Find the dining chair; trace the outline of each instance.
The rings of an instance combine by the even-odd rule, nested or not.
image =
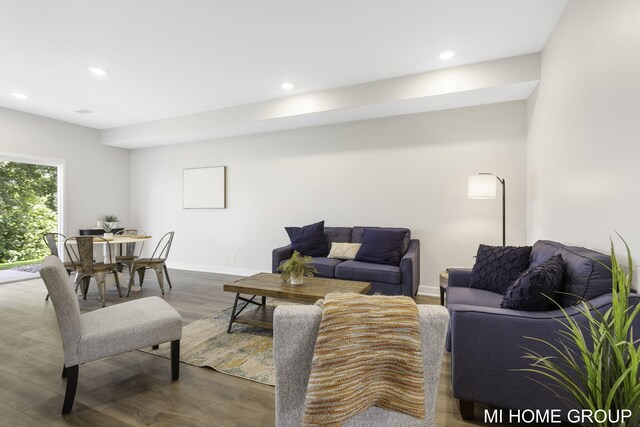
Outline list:
[[[165,301],[157,297],[144,298],[81,314],[77,298],[69,285],[69,279],[59,258],[49,255],[43,261],[40,274],[51,296],[61,334],[64,354],[64,362],[62,377],[67,379],[65,396],[62,411],[64,415],[71,411],[75,397],[79,373],[79,365],[96,360],[146,347],[156,348],[161,343],[171,342],[171,380],[178,380],[179,374],[180,341],[182,334],[182,318],[178,312]]]
[[[134,280],[135,275],[134,272],[138,272],[140,282],[140,286],[142,286],[146,269],[153,269],[156,273],[162,294],[164,296],[164,277],[165,275],[170,288],[172,290],[172,286],[166,265],[166,260],[169,254],[174,235],[174,231],[172,231],[165,234],[160,240],[150,258],[139,258],[133,261],[128,285],[127,296],[129,296]]]
[[[67,237],[64,235],[59,233],[46,233],[43,235],[43,239],[50,251],[50,254],[59,257],[59,251],[58,246],[60,242],[64,242]],[[72,262],[67,261],[63,263],[68,274],[71,275],[72,272],[74,272],[74,267]],[[48,293],[45,299],[47,302],[50,297]]]
[[[105,245],[109,260],[113,259],[111,255],[111,249],[108,241],[104,238],[93,236],[80,236],[76,237],[67,238],[64,243],[65,249],[73,265],[76,272],[76,276],[74,281],[76,292],[81,283],[83,284],[82,289],[83,297],[86,301],[89,281],[92,276],[97,284],[100,298],[103,308],[106,304],[106,279],[108,274],[113,274],[115,279],[118,295],[122,297],[116,263],[98,263],[94,262],[93,255],[94,241]]]
[[[144,247],[144,241],[140,241],[138,251],[136,251],[137,242],[128,243],[124,244],[124,252],[117,256],[115,258],[119,273],[125,264],[128,268],[130,276],[132,273],[133,261],[139,258]],[[136,229],[125,229],[116,233],[116,236],[134,236],[147,235],[143,231]]]

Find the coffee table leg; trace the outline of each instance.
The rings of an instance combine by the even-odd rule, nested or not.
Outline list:
[[[230,320],[229,322],[228,331],[226,332],[231,333],[231,331],[232,327],[236,312],[238,302],[240,293],[236,293],[235,301],[233,307]]]
[[[263,306],[266,305],[266,296],[262,296],[262,304]]]

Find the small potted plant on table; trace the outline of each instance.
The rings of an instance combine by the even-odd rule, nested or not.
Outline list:
[[[106,215],[105,218],[104,223],[104,227],[105,231],[109,232],[115,228],[117,228],[119,219],[116,215]]]
[[[297,251],[294,252],[291,258],[283,263],[278,269],[281,273],[280,275],[284,281],[288,281],[292,285],[299,285],[303,284],[303,276],[313,277],[311,276],[318,270],[310,264],[313,259],[309,256],[303,256]]]

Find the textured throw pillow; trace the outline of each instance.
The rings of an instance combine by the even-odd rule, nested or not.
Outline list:
[[[325,257],[328,253],[327,246],[324,234],[324,221],[300,227],[284,227],[290,239],[292,249],[299,252],[302,256]]]
[[[396,230],[378,229],[373,228],[364,230],[362,246],[353,260],[357,261],[393,265],[399,265],[402,254],[402,244],[406,231]]]
[[[531,246],[520,247],[506,246],[490,246],[481,244],[478,249],[476,258],[476,262],[472,270],[470,281],[470,287],[505,294],[509,287],[521,273],[528,268],[531,251]]]
[[[557,292],[563,291],[564,266],[563,259],[561,254],[557,254],[540,264],[532,267],[522,273],[508,289],[501,304],[502,308],[531,311],[543,311],[552,310],[558,306],[552,301],[558,301],[560,296]]]
[[[341,259],[346,260],[353,260],[362,245],[359,243],[350,243],[332,242],[330,251],[328,257],[329,258]]]

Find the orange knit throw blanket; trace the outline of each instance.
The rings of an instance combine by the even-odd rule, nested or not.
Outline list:
[[[424,373],[418,308],[410,297],[402,297],[340,293],[328,294],[320,303],[323,311],[316,343],[305,403],[303,426],[337,426],[349,418],[373,406],[404,413],[419,419],[424,419]]]

